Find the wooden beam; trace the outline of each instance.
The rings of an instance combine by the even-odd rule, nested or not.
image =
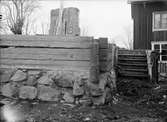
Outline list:
[[[91,49],[57,49],[41,48],[0,48],[0,55],[1,59],[5,58],[16,59],[31,59],[46,60],[50,60],[54,61],[59,60],[64,60],[83,61],[89,61],[91,58]]]
[[[44,65],[50,65],[59,66],[66,67],[64,66],[77,67],[87,67],[94,66],[94,64],[92,64],[88,61],[60,61],[44,60],[39,60],[23,59],[1,59],[0,62],[0,64],[26,64],[39,65],[37,64]]]
[[[93,39],[92,37],[75,37],[67,36],[63,37],[51,36],[20,36],[16,35],[16,36],[11,35],[7,36],[1,35],[0,40],[0,45],[1,47],[6,46],[20,47],[18,46],[27,47],[42,47],[59,48],[78,48],[76,49],[85,48],[91,48],[91,44],[92,45],[94,40]]]
[[[26,69],[31,69],[46,70],[53,70],[68,71],[77,71],[75,72],[81,71],[90,73],[90,66],[89,68],[87,67],[63,67],[59,66],[59,67],[52,65],[42,65],[38,64],[40,65],[25,64],[0,64],[0,68],[2,69],[3,68],[7,69],[5,68],[13,69],[17,68]]]
[[[35,35],[37,36],[22,35],[0,35],[0,40],[2,41],[6,40],[11,41],[24,41],[22,40],[29,41],[38,41],[36,40],[45,41],[69,41],[80,42],[84,41],[88,42],[94,39],[92,38],[94,37],[87,37],[83,36],[85,37],[79,36],[49,36],[51,35],[47,36],[48,35],[43,36],[39,36]]]
[[[91,75],[90,80],[92,83],[98,83],[99,81],[99,77],[98,79],[99,73],[99,43],[96,39],[93,45],[92,44],[91,53],[91,62],[90,60],[91,64],[90,77]]]

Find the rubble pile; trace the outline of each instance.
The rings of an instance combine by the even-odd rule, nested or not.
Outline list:
[[[132,102],[135,106],[141,108],[139,107],[150,109],[155,109],[156,112],[160,114],[159,115],[157,114],[159,116],[165,115],[166,117],[167,103],[167,84],[164,82],[159,82],[156,84],[154,84],[151,82],[146,81],[137,79],[119,79],[119,81],[117,83],[117,89],[121,96],[123,96],[124,99]]]
[[[137,98],[141,98],[145,96],[146,94],[150,94],[151,92],[152,87],[153,87],[151,82],[143,81],[145,80],[130,79],[120,79],[117,83],[117,89],[120,94],[128,97]],[[137,100],[136,98],[135,100]]]
[[[100,75],[100,78],[99,83],[94,83],[90,82],[88,78],[88,74],[83,74],[83,72],[57,71],[51,71],[20,69],[1,69],[0,72],[0,95],[3,96],[11,98],[21,99],[28,100],[35,100],[46,101],[57,102],[78,103],[89,105],[87,104],[93,104],[98,105],[103,104],[109,99],[112,97],[111,95],[113,88],[114,90],[115,75],[111,76],[111,73],[105,73]]]

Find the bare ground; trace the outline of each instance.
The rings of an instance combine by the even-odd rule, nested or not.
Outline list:
[[[12,105],[23,113],[22,114],[26,119],[27,120],[23,122],[166,122],[164,117],[167,117],[167,108],[162,110],[160,105],[155,105],[153,106],[147,105],[141,104],[143,105],[137,105],[131,102],[122,99],[116,103],[111,105],[97,106],[90,106],[78,105],[62,103],[52,103],[44,102],[32,101],[26,102],[28,101],[22,101],[16,102]]]

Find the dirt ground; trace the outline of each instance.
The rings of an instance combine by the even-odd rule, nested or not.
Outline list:
[[[165,117],[167,117],[167,108],[165,108],[159,105],[157,106],[149,106],[142,104],[144,105],[137,105],[131,102],[121,99],[123,100],[119,100],[115,103],[112,103],[112,105],[96,106],[90,106],[78,105],[63,103],[50,103],[46,102],[30,101],[21,101],[13,102],[12,107],[13,105],[12,109],[18,109],[16,110],[20,112],[15,112],[21,114],[17,114],[23,117],[24,115],[24,122],[166,122]],[[19,122],[23,122],[23,121],[19,121]],[[3,111],[2,114],[3,116]]]
[[[87,105],[75,104],[71,104],[62,102],[58,103],[49,102],[31,101],[26,100],[18,101],[12,99],[6,98],[0,96],[0,101],[6,104],[2,111],[1,118],[5,116],[10,118],[9,115],[14,116],[18,116],[14,118],[20,118],[19,121],[6,121],[9,122],[167,122],[167,85],[163,86],[151,86],[147,84],[140,81],[128,82],[127,81],[118,85],[118,91],[113,97],[113,101],[107,105],[99,106]],[[14,113],[13,115],[11,112],[12,110]],[[13,120],[12,116],[11,119]]]

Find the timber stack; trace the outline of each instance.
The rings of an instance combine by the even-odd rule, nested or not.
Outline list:
[[[145,78],[143,79],[147,79],[149,78],[147,62],[147,56],[145,51],[143,50],[127,50],[119,49],[118,52],[118,64],[117,64],[119,76],[124,77],[138,78],[142,79]]]

